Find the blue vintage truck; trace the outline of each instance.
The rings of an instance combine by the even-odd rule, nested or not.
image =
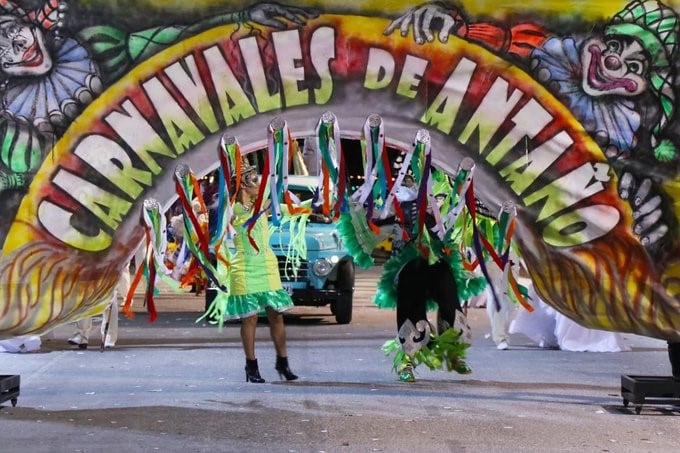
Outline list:
[[[351,322],[355,279],[355,264],[344,245],[335,225],[331,220],[320,215],[313,214],[309,218],[306,228],[305,240],[307,251],[307,257],[299,263],[296,271],[288,258],[288,251],[291,240],[288,230],[284,228],[275,230],[270,239],[270,244],[278,258],[282,284],[292,297],[296,306],[324,306],[328,305],[338,324],[347,324]],[[318,178],[310,176],[289,176],[288,188],[303,201],[311,198],[317,185]]]

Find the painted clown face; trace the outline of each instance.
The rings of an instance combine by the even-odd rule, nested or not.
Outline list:
[[[11,77],[30,76],[41,76],[47,73],[52,67],[52,60],[46,46],[44,33],[36,26],[28,24],[13,16],[1,15],[0,20],[0,65],[2,72]]]
[[[648,58],[641,44],[632,38],[609,37],[605,39],[599,38],[593,38],[586,41],[581,51],[581,61],[583,70],[582,77],[582,86],[585,92],[591,96],[595,97],[607,95],[615,95],[631,97],[638,95],[646,91],[648,84],[647,80]]]

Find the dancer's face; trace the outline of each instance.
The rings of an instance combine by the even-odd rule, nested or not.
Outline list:
[[[242,181],[242,186],[247,195],[251,197],[256,196],[259,191],[259,176],[254,172],[249,172],[243,176]]]
[[[0,68],[6,75],[15,77],[30,76],[41,76],[47,73],[52,67],[52,60],[45,43],[45,36],[39,28],[21,21],[16,17],[4,15],[0,17]]]
[[[243,186],[248,187],[255,187],[259,186],[259,178],[257,174],[253,172],[248,172],[250,173],[245,174],[242,181]]]
[[[643,93],[647,88],[648,57],[642,45],[634,39],[622,37],[598,37],[590,39],[584,43],[581,53],[582,75],[582,87],[587,94],[595,97],[609,95],[614,95],[630,97]]]

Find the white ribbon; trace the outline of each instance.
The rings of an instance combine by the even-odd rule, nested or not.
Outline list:
[[[272,222],[277,226],[282,216],[279,199],[278,198],[277,184],[276,165],[275,147],[274,136],[275,132],[270,122],[268,130],[268,143],[269,177],[271,204],[271,208],[273,213],[272,218]]]
[[[166,221],[164,216],[159,213],[159,217],[161,221],[160,226],[160,232],[154,231],[153,224],[150,213],[150,211],[159,211],[159,205],[157,201],[152,199],[149,199],[144,201],[143,219],[146,226],[151,232],[147,252],[147,259],[154,258],[156,262],[156,268],[166,275],[170,275],[172,271],[166,267],[164,258],[167,247],[167,238],[165,234],[166,226]],[[157,237],[157,233],[160,233],[160,238]]]
[[[363,205],[368,197],[372,192],[374,184],[377,178],[377,172],[380,162],[379,158],[373,163],[373,151],[374,147],[370,122],[376,118],[372,114],[365,122],[363,130],[364,137],[367,141],[365,174],[365,181],[351,197],[352,201]],[[378,144],[378,149],[381,153],[384,146],[384,125],[382,119],[380,119],[379,127]]]

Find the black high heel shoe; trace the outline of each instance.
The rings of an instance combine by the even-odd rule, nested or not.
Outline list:
[[[277,356],[275,369],[279,374],[280,378],[284,378],[288,381],[295,380],[299,377],[290,370],[287,357],[283,357]]]
[[[266,381],[260,375],[258,366],[257,359],[251,360],[246,359],[245,373],[246,377],[246,382],[257,383],[263,383]]]

